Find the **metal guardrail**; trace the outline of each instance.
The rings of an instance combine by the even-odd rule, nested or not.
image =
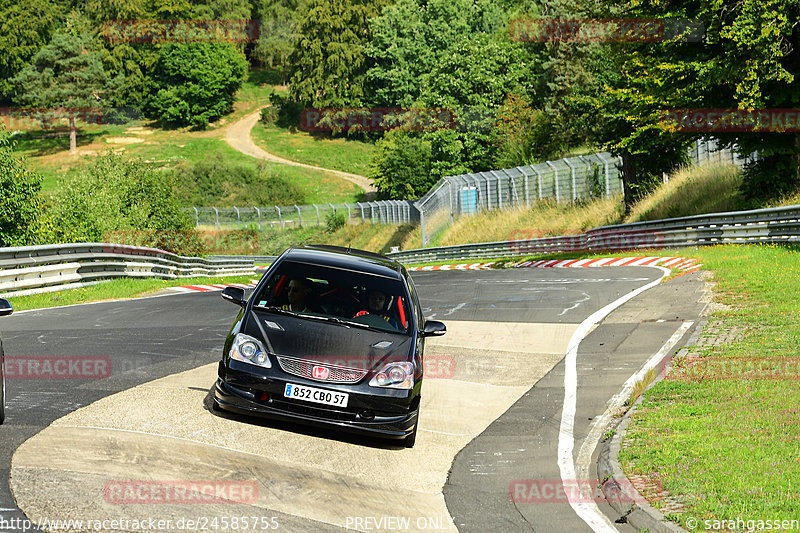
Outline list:
[[[15,296],[70,286],[81,286],[101,279],[149,277],[168,279],[187,277],[255,274],[253,259],[211,259],[181,256],[158,249],[107,243],[81,243],[23,247],[0,248],[0,292],[7,296]]]
[[[526,239],[522,238],[505,241],[419,249],[385,254],[404,263],[417,263],[450,260],[486,259],[569,252],[591,252],[616,251],[646,248],[663,248],[733,244],[800,243],[800,205],[786,207],[693,216],[594,228],[582,234],[570,236]]]

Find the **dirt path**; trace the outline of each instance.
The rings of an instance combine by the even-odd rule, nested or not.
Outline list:
[[[250,135],[252,129],[260,117],[260,110],[248,115],[227,127],[225,133],[225,140],[233,148],[249,156],[268,161],[322,171],[337,175],[359,186],[368,194],[377,191],[369,179],[360,175],[319,167],[285,159],[266,152],[254,143]]]

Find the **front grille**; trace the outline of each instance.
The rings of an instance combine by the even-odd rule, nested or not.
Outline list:
[[[319,363],[298,359],[283,357],[277,357],[280,366],[283,371],[289,374],[315,381],[330,383],[356,383],[364,378],[367,374],[367,370],[349,368]],[[329,375],[324,380],[313,376],[313,371],[314,367],[321,367],[327,369]]]

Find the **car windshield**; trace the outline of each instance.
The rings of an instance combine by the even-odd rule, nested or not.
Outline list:
[[[254,306],[293,313],[311,319],[334,319],[338,322],[368,328],[397,333],[409,333],[411,317],[407,291],[399,280],[365,273],[288,261],[284,261],[255,295]]]

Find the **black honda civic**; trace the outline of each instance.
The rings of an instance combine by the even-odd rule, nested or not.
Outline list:
[[[403,266],[387,257],[369,252],[329,246],[306,246],[287,250],[274,262],[245,302],[243,289],[228,287],[223,292],[224,298],[242,307],[225,342],[214,399],[214,408],[402,440],[405,446],[413,446],[416,438],[423,375],[424,337],[442,335],[446,332],[444,323],[424,319],[413,282]]]

